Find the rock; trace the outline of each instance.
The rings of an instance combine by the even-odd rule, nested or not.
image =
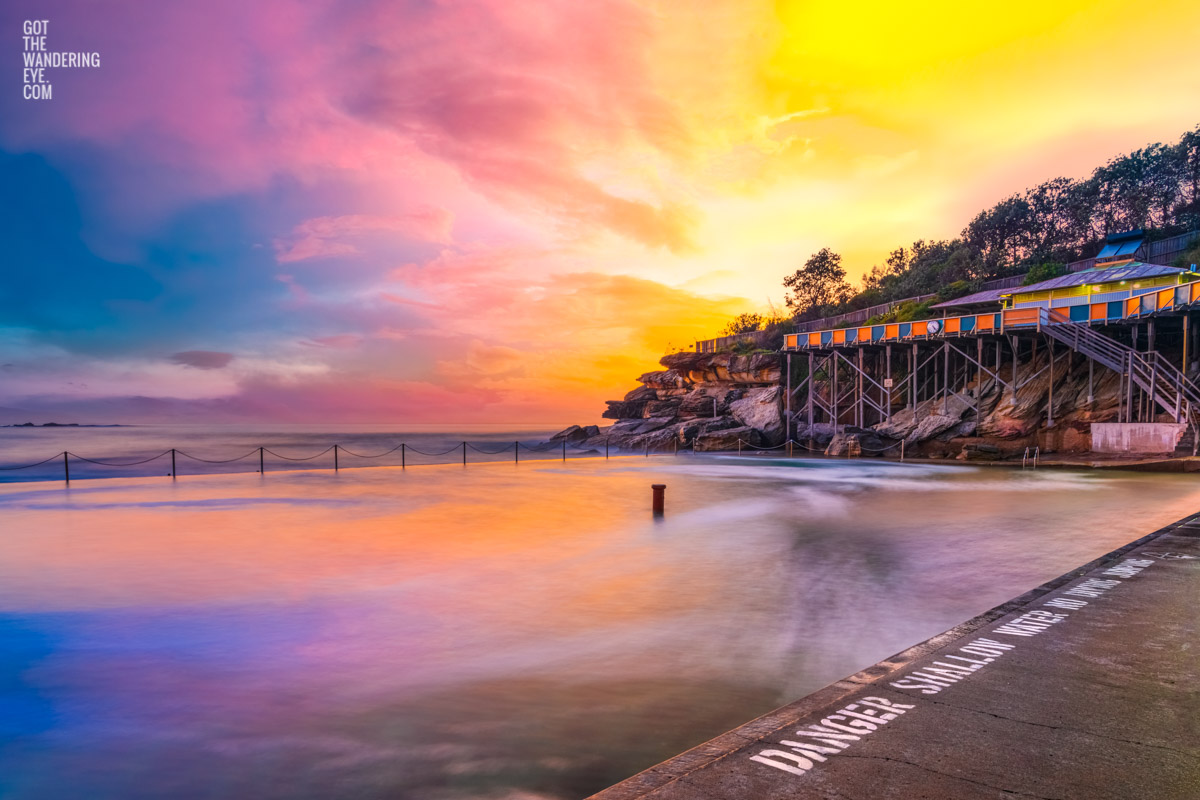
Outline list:
[[[549,441],[556,442],[565,441],[569,443],[586,440],[588,436],[580,425],[572,425],[567,428],[557,433],[551,437]]]
[[[811,427],[807,427],[796,432],[795,437],[796,441],[814,441],[823,446],[829,443],[832,439],[834,435],[833,425],[829,423],[814,423]]]
[[[643,434],[655,431],[665,427],[671,424],[671,419],[668,417],[651,417],[633,426],[633,433],[638,434]]]
[[[1046,406],[1051,375],[1047,365],[1048,359],[1042,355],[1030,364],[1025,364],[1018,372],[1018,381],[1028,381],[1014,392],[1011,386],[1005,388],[993,410],[980,421],[978,432],[983,435],[999,438],[1015,438],[1027,435],[1039,427]],[[1059,355],[1055,360],[1054,378],[1056,389],[1056,407],[1061,411],[1060,397],[1066,397],[1071,393],[1064,384],[1070,369],[1071,359]]]
[[[952,439],[970,436],[975,433],[978,424],[973,420],[965,420],[955,425],[948,430],[939,434],[938,437],[944,441],[949,441]]]
[[[972,442],[964,444],[962,450],[957,457],[958,460],[988,460],[986,461],[998,460],[1002,455],[1001,450],[998,446],[984,442]]]
[[[936,415],[932,415],[920,420],[916,427],[905,440],[907,444],[913,444],[931,439],[941,433],[950,429],[958,424],[959,419],[955,417]]]
[[[572,425],[556,434],[550,438],[549,442],[558,442],[565,441],[569,444],[577,444],[583,442],[599,433],[599,427],[595,425],[583,427],[576,425]]]
[[[648,386],[643,385],[629,392],[624,396],[623,400],[627,402],[633,402],[646,401],[660,399],[660,395],[656,389]]]
[[[659,362],[695,384],[716,383],[766,384],[776,383],[780,380],[782,359],[779,353],[764,353],[739,356],[728,353],[675,353],[663,357]]]
[[[608,419],[627,419],[643,417],[646,403],[658,399],[658,395],[655,389],[645,386],[641,386],[625,394],[623,401],[606,401],[608,409],[602,413],[602,417]]]
[[[883,421],[873,426],[874,430],[881,435],[896,439],[908,439],[916,429],[918,424],[916,413],[913,409],[906,408],[892,414],[892,419]]]
[[[723,391],[716,394],[710,394],[702,390],[694,390],[684,397],[679,408],[679,417],[704,417],[713,418],[728,412],[729,406],[722,401]]]
[[[673,451],[679,447],[678,431],[675,425],[634,437],[629,443],[629,449],[636,451],[644,450],[655,451]]]
[[[751,427],[743,426],[699,434],[695,439],[696,451],[737,451],[739,446],[739,440],[755,447],[764,447],[762,437],[758,431]]]
[[[646,417],[661,417],[674,418],[676,415],[682,403],[682,398],[669,398],[665,400],[655,400],[647,402],[644,407],[643,415]]]
[[[699,419],[683,422],[678,427],[681,446],[690,446],[692,441],[705,434],[743,427],[730,417],[717,417],[719,418]],[[760,441],[761,437],[756,439],[756,443]]]
[[[856,437],[863,455],[876,456],[883,455],[891,443],[885,441],[873,430],[847,426],[843,432]]]
[[[834,456],[857,457],[862,454],[859,435],[853,434],[839,433],[834,436],[824,452],[825,456]]]
[[[647,388],[669,390],[672,389],[691,389],[691,382],[674,368],[663,371],[648,372],[642,375],[637,380]]]
[[[743,398],[729,404],[730,414],[738,421],[747,426],[760,431],[770,446],[784,442],[786,426],[782,404],[782,390],[778,385],[764,388],[747,390]]]

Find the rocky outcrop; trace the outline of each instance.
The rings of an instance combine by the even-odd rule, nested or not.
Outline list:
[[[675,353],[663,357],[660,362],[668,371],[682,376],[693,385],[765,385],[778,384],[781,376],[781,359],[777,353],[763,353],[747,355],[736,355],[728,353]],[[638,380],[650,386],[646,378],[660,373],[649,373]]]
[[[732,354],[675,353],[663,357],[660,362],[665,369],[643,374],[637,379],[640,385],[620,400],[609,400],[603,418],[617,420],[614,424],[580,440],[579,425],[555,435],[581,447],[601,447],[607,442],[610,447],[638,451],[665,451],[694,447],[698,450],[737,450],[739,441],[755,447],[773,446],[785,441],[786,429],[780,380],[782,360],[778,353]]]
[[[1020,457],[1026,447],[1040,446],[1042,452],[1089,452],[1091,423],[1112,421],[1117,417],[1119,380],[1112,371],[1096,367],[1089,399],[1087,360],[1080,356],[1058,350],[1051,371],[1049,355],[1043,347],[1036,357],[1019,365],[1012,385],[1004,385],[986,374],[950,396],[924,400],[912,408],[901,408],[902,398],[897,395],[891,418],[866,429],[845,426],[819,423],[792,431],[792,437],[810,449],[823,449],[828,455],[897,455],[902,442],[907,455],[974,460]],[[619,400],[609,401],[603,416],[616,422],[607,428],[573,426],[555,437],[577,447],[600,448],[606,443],[618,449],[664,451],[689,448],[700,450],[736,450],[740,441],[743,447],[774,447],[787,439],[779,353],[757,353],[752,355],[677,353],[662,358],[663,369],[641,375],[638,386]],[[1045,425],[1053,380],[1053,427]],[[999,374],[1009,381],[1012,364],[1000,365]],[[828,397],[828,386],[818,382],[818,392]]]
[[[1045,427],[1052,378],[1048,354],[1044,353],[1018,366],[1015,387],[1002,385],[989,377],[969,383],[961,393],[919,403],[915,409],[895,410],[891,419],[873,427],[882,436],[904,440],[909,454],[958,458],[965,460],[987,460],[1018,456],[1028,447],[1039,446],[1042,452],[1088,452],[1090,448],[1090,423],[1110,421],[1117,416],[1119,380],[1116,374],[1098,367],[1094,372],[1091,402],[1088,398],[1088,372],[1085,358],[1061,352],[1056,355],[1053,372],[1053,428]],[[1006,378],[1011,375],[1011,363],[1000,370]]]

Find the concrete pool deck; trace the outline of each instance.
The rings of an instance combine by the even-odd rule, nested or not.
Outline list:
[[[1195,515],[1146,536],[946,632],[656,766],[593,796],[594,800],[834,798],[846,800],[890,798],[1019,798],[1192,800],[1200,795],[1200,517]]]

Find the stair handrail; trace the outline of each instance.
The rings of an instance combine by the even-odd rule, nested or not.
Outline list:
[[[1193,425],[1200,426],[1200,387],[1188,379],[1184,373],[1156,351],[1143,352],[1135,350],[1095,331],[1089,326],[1074,322],[1055,309],[1039,307],[1038,328],[1051,337],[1125,375],[1149,395],[1152,401],[1160,406],[1177,420],[1186,419]]]

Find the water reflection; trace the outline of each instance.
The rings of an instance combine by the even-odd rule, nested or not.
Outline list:
[[[192,477],[172,483],[123,478],[71,487],[27,484],[0,487],[0,733],[0,794],[12,798],[304,797],[580,797],[904,648],[1197,508],[1200,492],[1186,476],[1012,471],[872,463],[654,458],[543,464]],[[667,483],[667,516],[656,525],[650,517],[650,483]]]

